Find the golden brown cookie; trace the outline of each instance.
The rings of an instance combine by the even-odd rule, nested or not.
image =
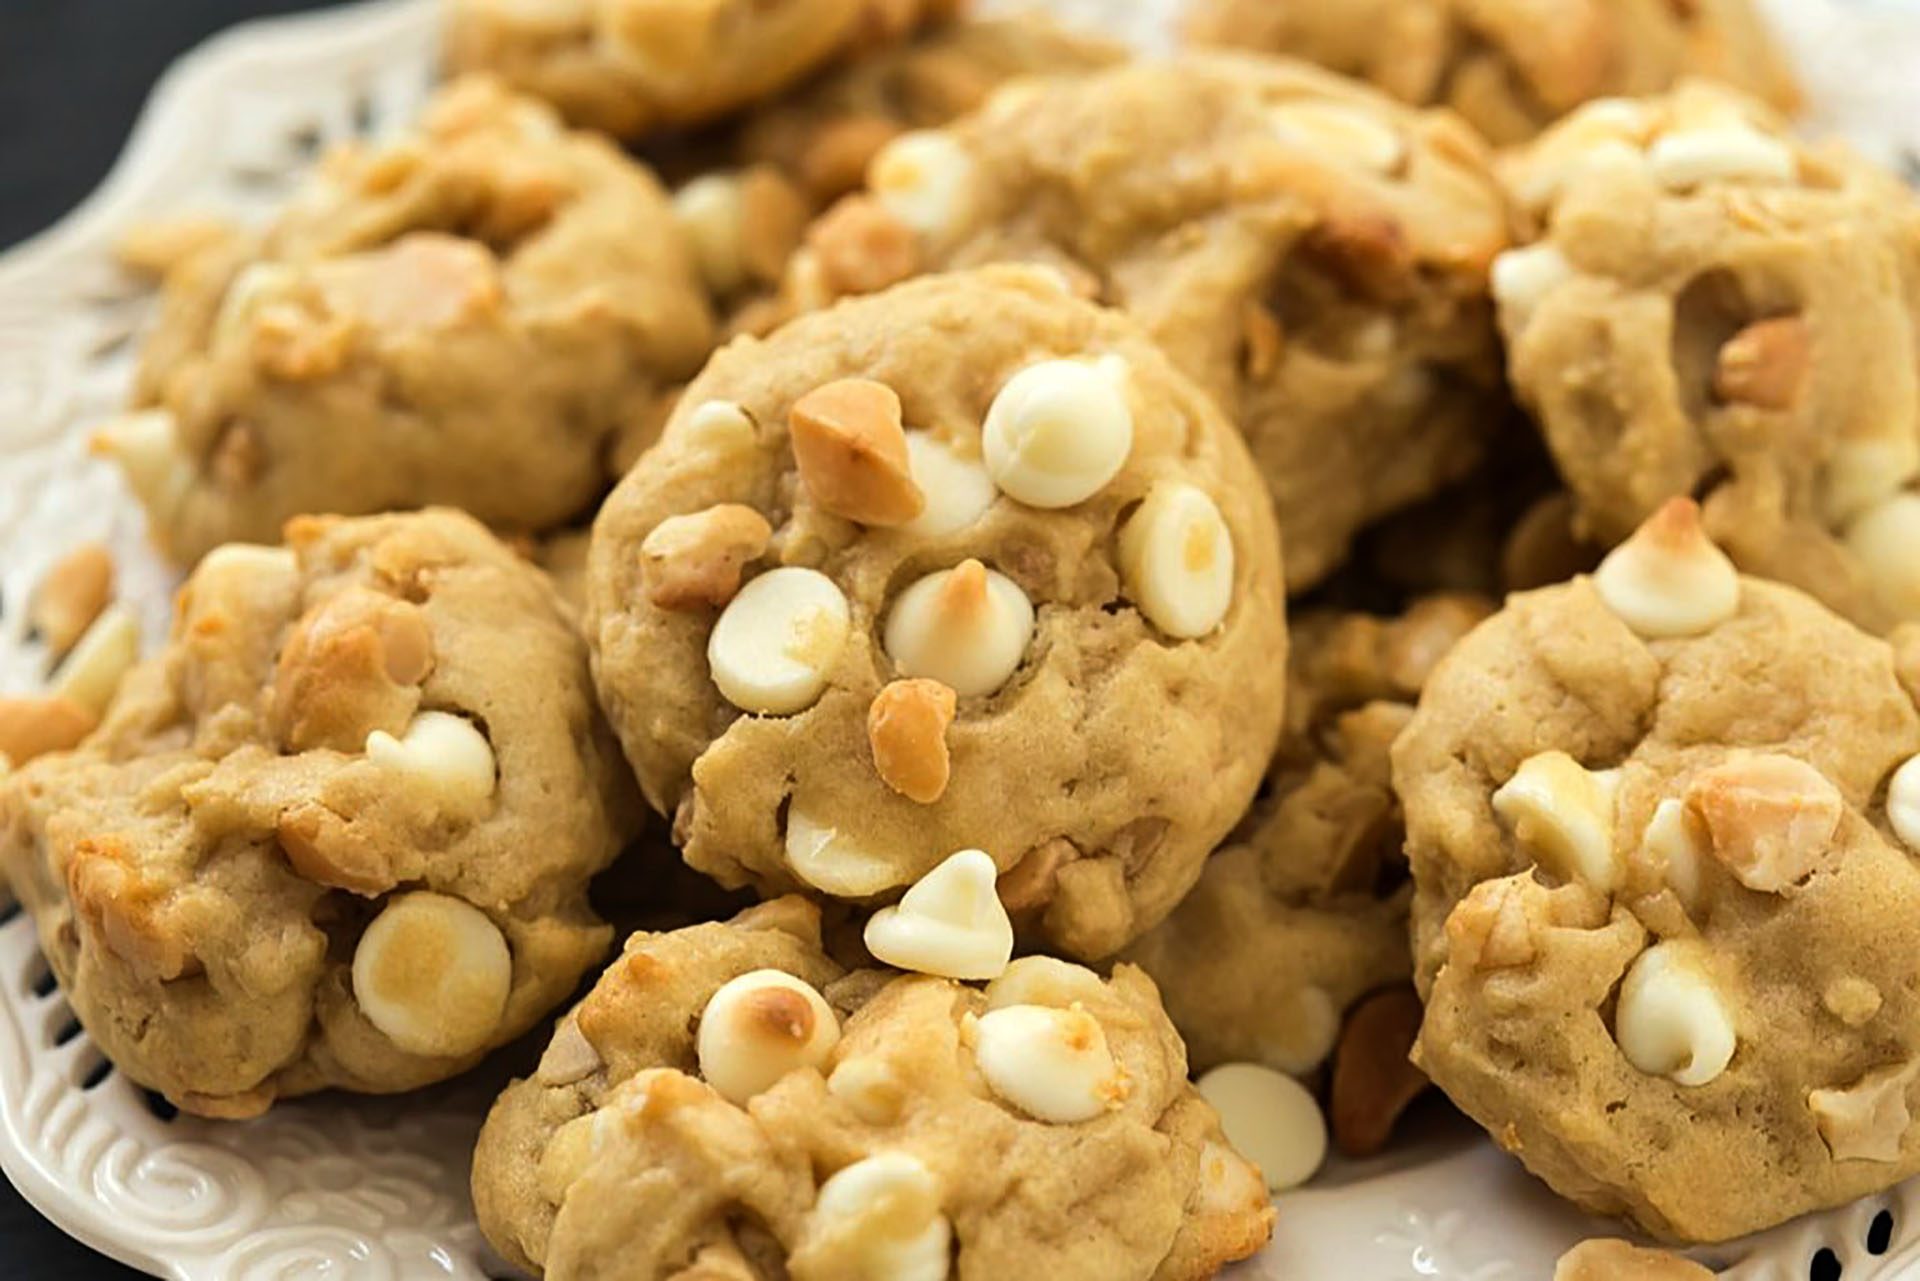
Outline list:
[[[1306,589],[1335,568],[1360,527],[1466,473],[1502,416],[1499,360],[1487,289],[1487,265],[1509,243],[1508,210],[1481,143],[1451,115],[1415,112],[1367,89],[1302,64],[1227,55],[1194,55],[1053,80],[1013,83],[953,126],[897,137],[872,162],[867,191],[828,211],[794,261],[784,293],[791,307],[869,288],[906,272],[1014,260],[1058,267],[1077,290],[1128,311],[1214,396],[1241,429],[1277,500],[1292,590]],[[874,254],[846,250],[878,241],[906,246],[889,273],[874,273]]]
[[[791,896],[749,910],[727,923],[635,937],[582,1003],[561,1022],[533,1078],[510,1085],[491,1112],[474,1157],[473,1190],[482,1229],[507,1259],[553,1281],[615,1275],[626,1278],[791,1276],[796,1281],[882,1276],[924,1279],[1042,1275],[1167,1281],[1204,1277],[1265,1243],[1274,1217],[1258,1172],[1226,1144],[1214,1113],[1186,1081],[1184,1052],[1146,977],[1124,965],[1109,980],[1055,959],[1027,958],[984,988],[873,969],[846,974],[821,949],[818,911]]]
[[[1286,642],[1277,537],[1267,496],[1230,424],[1127,318],[1074,298],[1047,271],[1003,267],[924,279],[796,321],[767,340],[738,339],[690,387],[660,442],[621,484],[596,521],[590,560],[588,632],[600,691],[650,801],[673,819],[687,861],[725,884],[779,892],[802,885],[844,901],[892,899],[953,852],[976,847],[1021,883],[1018,900],[1055,944],[1083,958],[1108,955],[1163,917],[1250,800],[1280,730]]]
[[[208,556],[181,592],[178,622],[164,651],[129,675],[100,729],[75,752],[45,757],[0,781],[0,863],[38,925],[43,950],[92,1040],[131,1078],[203,1116],[251,1115],[279,1098],[332,1087],[371,1092],[404,1091],[456,1074],[534,1025],[604,953],[610,934],[587,907],[586,884],[634,831],[640,814],[615,743],[593,704],[585,648],[547,580],[463,514],[434,511],[354,520],[306,518],[291,523],[286,549],[232,544]]]
[[[1920,458],[1920,200],[1841,146],[1805,147],[1765,108],[1723,89],[1696,82],[1654,101],[1597,103],[1581,110],[1513,159],[1508,177],[1543,229],[1538,242],[1500,257],[1493,274],[1514,389],[1536,416],[1576,503],[1578,524],[1607,546],[1620,541],[1670,497],[1691,494],[1705,503],[1707,529],[1745,571],[1793,584],[1872,631],[1920,614],[1920,496],[1912,489]]]
[[[1230,1061],[1256,1061],[1295,1075],[1309,1076],[1332,1056],[1347,1012],[1364,996],[1408,979],[1407,912],[1411,894],[1402,853],[1403,828],[1389,778],[1388,754],[1432,666],[1491,609],[1475,597],[1427,597],[1397,619],[1331,611],[1305,614],[1294,621],[1289,696],[1289,728],[1260,798],[1224,848],[1210,859],[1196,887],[1169,918],[1122,954],[1153,977],[1199,1071]]]
[[[360,513],[438,503],[456,505],[498,528],[541,531],[582,513],[607,483],[604,454],[614,433],[664,387],[694,371],[713,341],[708,304],[664,193],[644,169],[604,140],[564,131],[549,109],[483,80],[466,80],[440,91],[414,134],[385,145],[336,150],[260,236],[231,235],[178,257],[167,275],[163,314],[143,353],[131,414],[102,432],[97,444],[123,466],[163,550],[185,564],[226,540],[274,541],[287,517],[313,512]]]
[[[1704,75],[1727,81],[1786,110],[1797,105],[1798,95],[1791,73],[1750,0],[1361,0],[1190,0],[1186,34],[1197,43],[1289,54],[1365,80],[1412,105],[1450,106],[1498,144],[1521,142],[1579,104],[1605,96],[1640,96],[1664,91],[1686,75]]]
[[[1740,575],[1703,534],[1693,504],[1676,499],[1587,578],[1518,596],[1441,660],[1392,756],[1414,874],[1415,974],[1428,1002],[1415,1058],[1438,1085],[1541,1178],[1585,1209],[1624,1216],[1665,1240],[1721,1241],[1888,1187],[1920,1169],[1920,1131],[1909,1123],[1920,1067],[1913,1050],[1920,1014],[1911,967],[1920,933],[1920,712],[1896,673],[1893,649],[1793,589]]]
[[[447,58],[453,70],[494,73],[518,89],[551,102],[570,122],[632,139],[659,129],[703,123],[770,97],[846,51],[898,40],[920,23],[948,19],[961,6],[954,0],[451,0]]]

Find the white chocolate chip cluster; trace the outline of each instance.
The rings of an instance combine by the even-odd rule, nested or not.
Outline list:
[[[873,969],[846,974],[821,950],[819,909],[794,896],[756,906],[728,922],[631,937],[622,956],[560,1025],[533,1078],[508,1087],[481,1133],[474,1163],[475,1199],[483,1231],[508,1259],[534,1272],[565,1269],[603,1228],[618,1232],[625,1265],[651,1275],[669,1260],[728,1257],[746,1247],[800,1281],[861,1277],[929,1281],[960,1275],[1016,1275],[1043,1256],[1067,1276],[1112,1268],[1143,1277],[1175,1257],[1207,1273],[1263,1244],[1273,1215],[1259,1173],[1233,1146],[1186,1077],[1184,1055],[1147,979],[1124,964],[1108,980],[1081,966],[1038,956],[999,966],[983,989],[944,978]],[[1067,1200],[1023,1198],[1016,1189],[1060,1177],[1082,1191]],[[743,1207],[757,1225],[751,1242],[739,1227]]]
[[[1229,424],[1123,318],[1076,299],[1033,268],[995,268],[921,279],[795,322],[756,347],[721,352],[601,514],[590,555],[588,633],[605,697],[649,800],[673,817],[687,862],[729,886],[804,887],[847,900],[908,899],[877,924],[882,960],[964,978],[987,960],[926,960],[937,866],[958,851],[978,852],[972,879],[993,899],[996,878],[1024,863],[1022,908],[1043,918],[1057,896],[1080,901],[1040,926],[1085,958],[1109,954],[1177,900],[1197,859],[1221,837],[1250,792],[1277,725],[1283,621],[1269,505]],[[1144,744],[1122,726],[1127,716],[1161,716],[1165,690],[1186,689],[1164,742]],[[943,150],[914,142],[902,154],[935,176]],[[1048,747],[1095,724],[1084,751]],[[1109,778],[1091,804],[1078,779],[1097,772]],[[1232,703],[1233,716],[1203,719],[1202,707]]]
[[[448,1078],[523,1032],[568,993],[608,940],[586,901],[586,885],[631,835],[638,815],[617,747],[594,707],[585,647],[548,580],[469,517],[435,510],[374,518],[306,518],[290,523],[285,547],[230,545],[210,553],[180,591],[177,623],[162,653],[127,674],[92,743],[67,757],[47,756],[6,779],[13,821],[0,836],[0,865],[39,919],[72,921],[47,950],[91,1036],[127,1075],[203,1116],[252,1116],[280,1098],[332,1087],[393,1092]],[[67,662],[74,698],[105,678],[118,638],[79,640]],[[181,981],[205,987],[191,1003],[177,999]]]

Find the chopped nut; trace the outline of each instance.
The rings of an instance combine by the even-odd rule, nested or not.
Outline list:
[[[206,216],[187,216],[138,223],[129,229],[114,246],[114,257],[125,269],[152,277],[162,277],[175,267],[211,248],[227,243],[235,233],[232,224],[221,218]]]
[[[1835,1017],[1849,1027],[1862,1027],[1880,1011],[1884,999],[1878,988],[1870,981],[1862,977],[1849,975],[1837,978],[1828,983],[1822,994],[1822,1004]]]
[[[49,752],[68,750],[77,745],[96,724],[95,718],[87,709],[70,699],[57,696],[0,698],[0,755],[16,767]]]
[[[1687,807],[1704,825],[1712,854],[1748,889],[1776,893],[1804,879],[1832,844],[1845,804],[1837,788],[1813,767],[1795,758],[1776,754],[1755,754],[1737,759],[1697,775],[1687,791]]]
[[[1855,1160],[1889,1163],[1899,1161],[1912,1118],[1906,1096],[1915,1075],[1920,1072],[1920,1060],[1873,1070],[1845,1089],[1815,1089],[1808,1094],[1808,1106],[1834,1161]]]
[[[283,812],[276,823],[276,836],[295,873],[314,883],[372,897],[394,888],[397,883],[392,867],[376,845],[344,817],[316,801],[303,801]]]
[[[1666,1251],[1639,1247],[1622,1240],[1595,1239],[1582,1242],[1559,1259],[1552,1281],[1712,1281],[1714,1274],[1703,1266]]]
[[[661,608],[672,610],[725,606],[738,592],[743,567],[764,552],[772,535],[771,526],[759,512],[740,504],[722,504],[698,513],[667,518],[652,530],[640,546],[648,600]]]
[[[543,1085],[554,1087],[575,1084],[601,1069],[605,1065],[597,1049],[581,1030],[576,1016],[562,1019],[556,1027],[553,1038],[538,1063],[535,1078]]]
[[[81,637],[53,675],[49,692],[78,704],[97,719],[105,716],[126,674],[138,658],[140,637],[138,624],[128,609],[115,605],[103,611]]]
[[[171,981],[185,976],[198,966],[180,934],[165,917],[169,890],[140,865],[132,853],[113,837],[81,840],[66,866],[67,891],[77,917],[91,928],[106,949],[125,961],[137,977],[150,981]]]
[[[1809,335],[1805,322],[1800,316],[1784,316],[1757,321],[1739,332],[1719,350],[1712,389],[1721,402],[1747,404],[1766,409],[1786,409],[1797,403],[1810,366]]]
[[[1530,964],[1537,956],[1536,932],[1544,926],[1544,915],[1530,899],[1524,876],[1480,883],[1452,911],[1444,924],[1449,946],[1449,964],[1458,964],[1470,970],[1520,967]]]
[[[824,214],[807,233],[807,243],[815,254],[826,286],[837,295],[875,293],[912,276],[918,270],[919,254],[914,232],[870,197],[851,196],[840,201]]]
[[[1423,1006],[1411,988],[1397,987],[1374,993],[1350,1011],[1336,1048],[1332,1072],[1329,1112],[1334,1143],[1345,1155],[1360,1158],[1374,1155],[1385,1149],[1394,1125],[1407,1106],[1430,1086],[1427,1077],[1407,1059],[1423,1022]]]
[[[1031,850],[1017,863],[1000,876],[996,890],[1006,910],[1016,915],[1041,909],[1051,902],[1057,887],[1057,876],[1062,867],[1080,857],[1079,850],[1064,838],[1055,838]]]
[[[1279,366],[1285,347],[1285,333],[1279,321],[1270,308],[1259,302],[1250,300],[1243,305],[1243,318],[1246,374],[1250,379],[1263,382],[1268,379]]]
[[[106,607],[113,595],[114,567],[111,555],[102,544],[87,543],[73,549],[49,569],[34,594],[28,619],[56,656],[66,654]]]
[[[889,527],[909,522],[922,513],[926,501],[912,478],[899,398],[891,388],[869,379],[843,379],[815,389],[794,404],[790,412],[791,439],[802,483],[818,505],[826,511],[863,524]]]
[[[872,702],[868,717],[868,731],[877,773],[891,789],[921,804],[932,804],[944,794],[950,775],[950,759],[945,734],[954,717],[957,699],[953,690],[935,680],[907,679],[890,682]]]
[[[419,686],[433,666],[433,640],[424,612],[418,605],[356,585],[338,593],[309,610],[291,630],[279,656],[270,697],[268,721],[279,743],[295,752],[327,747],[344,752],[359,751],[372,731],[402,732],[420,704]]]
[[[777,169],[765,165],[753,167],[740,176],[740,201],[739,254],[741,266],[751,279],[768,284],[777,283],[806,229],[809,210],[805,199]]]
[[[901,132],[899,125],[885,116],[874,114],[852,114],[835,119],[815,131],[796,163],[801,180],[817,203],[824,204],[860,187],[872,159]]]

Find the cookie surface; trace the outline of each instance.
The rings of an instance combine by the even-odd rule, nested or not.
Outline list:
[[[1515,597],[1440,663],[1392,757],[1414,875],[1415,974],[1428,1000],[1417,1060],[1452,1098],[1557,1191],[1591,1211],[1624,1215],[1663,1239],[1724,1240],[1889,1186],[1920,1168],[1920,1134],[1908,1121],[1920,1068],[1911,1051],[1920,1012],[1909,977],[1919,941],[1920,714],[1887,646],[1792,589],[1742,576],[1702,536],[1695,508],[1676,501],[1587,578]]]
[[[1401,851],[1403,828],[1390,784],[1388,753],[1434,663],[1490,610],[1472,597],[1433,597],[1395,618],[1327,611],[1302,615],[1293,622],[1288,730],[1259,800],[1222,850],[1211,857],[1197,885],[1170,917],[1123,953],[1153,977],[1197,1071],[1230,1061],[1254,1061],[1303,1077],[1332,1056],[1346,1011],[1367,994],[1409,980],[1407,913],[1412,892]]]
[[[1521,142],[1581,103],[1605,96],[1641,96],[1666,90],[1687,74],[1728,81],[1787,110],[1797,104],[1792,76],[1751,0],[1710,0],[1678,6],[1659,0],[1360,0],[1328,5],[1308,0],[1195,0],[1188,10],[1187,35],[1197,43],[1293,55],[1364,80],[1411,104],[1452,107],[1497,144]]]
[[[912,272],[1007,260],[1059,266],[1082,292],[1129,312],[1240,426],[1278,504],[1291,590],[1309,588],[1339,563],[1358,528],[1466,473],[1480,453],[1504,401],[1485,271],[1509,241],[1508,210],[1481,143],[1449,115],[1414,112],[1364,87],[1298,63],[1227,55],[1190,55],[1061,79],[1015,83],[953,126],[899,137],[874,158],[867,191],[825,215],[794,264],[787,294],[796,302],[866,289]],[[891,278],[853,246],[889,245]]]
[[[851,48],[897,40],[923,21],[946,20],[958,6],[951,0],[531,0],[455,0],[449,7],[448,62],[457,71],[484,71],[552,104],[571,122],[631,140],[663,128],[707,122],[774,95]]]
[[[817,911],[792,897],[760,905],[726,923],[629,938],[623,955],[559,1027],[534,1077],[508,1087],[483,1128],[474,1164],[474,1195],[483,1231],[508,1259],[552,1279],[614,1275],[649,1281],[703,1265],[719,1276],[789,1275],[800,1281],[871,1275],[994,1277],[1042,1273],[1110,1278],[1202,1278],[1265,1243],[1273,1218],[1259,1173],[1226,1145],[1213,1112],[1186,1082],[1184,1052],[1147,979],[1125,965],[1109,981],[1058,960],[1027,959],[985,989],[874,969],[847,974],[821,951]]]
[[[219,237],[168,271],[163,314],[143,353],[130,416],[103,430],[97,446],[118,460],[148,510],[152,535],[176,561],[188,564],[223,541],[275,541],[284,519],[310,512],[362,513],[446,502],[500,528],[537,532],[580,514],[607,482],[605,451],[615,432],[666,385],[689,375],[709,351],[713,329],[705,295],[664,193],[645,170],[602,139],[564,132],[548,108],[473,78],[441,90],[414,135],[381,146],[338,149],[261,236]]]
[[[985,849],[1004,874],[1020,870],[1019,910],[1053,943],[1083,957],[1107,956],[1168,912],[1251,797],[1281,725],[1286,640],[1277,536],[1267,496],[1236,433],[1126,318],[1072,298],[1048,272],[997,268],[925,279],[797,321],[766,341],[737,340],[693,384],[658,445],[618,487],[595,525],[589,568],[589,635],[600,693],[652,804],[671,816],[687,861],[725,884],[779,892],[802,885],[856,903],[891,899],[956,850]]]
[[[1760,105],[1705,83],[1692,83],[1661,99],[1597,104],[1578,112],[1513,159],[1507,177],[1545,231],[1539,242],[1501,257],[1493,275],[1515,391],[1536,417],[1577,504],[1579,524],[1605,545],[1616,544],[1671,496],[1700,496],[1709,531],[1745,571],[1796,585],[1872,631],[1920,614],[1920,572],[1909,552],[1920,532],[1920,358],[1920,202],[1896,181],[1839,146],[1806,148]]]
[[[294,521],[287,549],[231,545],[208,557],[180,594],[180,618],[165,650],[129,675],[101,728],[74,753],[44,757],[0,782],[0,863],[35,920],[47,957],[88,1034],[129,1077],[206,1116],[252,1115],[279,1098],[330,1087],[373,1092],[408,1090],[455,1074],[534,1025],[604,953],[610,934],[587,907],[586,884],[637,827],[638,806],[613,739],[593,704],[584,646],[547,581],[464,515],[432,510],[409,516]]]

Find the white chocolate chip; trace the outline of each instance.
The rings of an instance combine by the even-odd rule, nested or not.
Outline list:
[[[989,695],[1005,684],[1022,662],[1035,625],[1034,608],[1022,589],[1010,579],[971,560],[951,570],[938,571],[917,580],[900,595],[887,620],[884,633],[885,649],[903,676],[937,679],[963,697]]]
[[[1677,131],[1657,139],[1648,150],[1649,163],[1656,180],[1672,190],[1685,190],[1713,181],[1790,182],[1796,176],[1797,164],[1790,146],[1742,126],[1715,126]]]
[[[909,888],[897,906],[880,909],[869,921],[864,932],[865,945],[876,959],[901,969],[959,979],[981,980],[997,978],[1007,969],[1013,946],[1012,923],[996,892],[997,867],[986,853],[971,849],[951,855]]]
[[[1590,771],[1562,751],[1550,751],[1529,757],[1491,799],[1494,811],[1512,831],[1517,841],[1546,869],[1564,880],[1581,882],[1609,894],[1619,881],[1620,866],[1614,848],[1614,807],[1619,778],[1618,770]]]
[[[138,660],[140,633],[137,621],[126,608],[117,605],[106,608],[81,636],[54,673],[48,693],[69,700],[91,714],[96,721],[104,716],[129,668]]]
[[[1123,1102],[1129,1087],[1125,1073],[1116,1065],[1100,1022],[1079,1005],[1066,1009],[1035,1005],[1010,1005],[989,1011],[978,1018],[973,1030],[975,1061],[993,1093],[1032,1118],[1054,1124],[1072,1124],[1096,1118]]]
[[[1199,638],[1212,632],[1222,623],[1232,603],[1235,562],[1232,535],[1212,498],[1194,485],[1177,482],[1157,484],[1120,532],[1120,565],[1127,590],[1144,614],[1159,630],[1179,639]]]
[[[1879,601],[1901,620],[1920,620],[1920,493],[1902,492],[1863,512],[1847,529],[1844,541],[1860,562]]]
[[[497,766],[494,752],[483,733],[467,718],[443,712],[429,711],[416,713],[400,739],[378,729],[367,736],[364,753],[374,765],[398,773],[446,813],[469,817],[485,809],[497,785]]]
[[[468,1055],[485,1047],[499,1026],[512,984],[512,957],[502,931],[481,911],[460,899],[423,890],[394,897],[366,929],[355,951],[351,973],[354,998],[367,1019],[396,1046],[411,1054],[441,1057]]]
[[[875,157],[869,167],[869,188],[882,207],[918,234],[939,244],[956,236],[973,210],[977,184],[975,163],[964,148],[948,134],[936,130],[905,133],[889,142]]]
[[[193,577],[198,580],[211,575],[232,575],[243,582],[247,579],[289,579],[298,573],[298,559],[295,552],[287,548],[241,543],[228,543],[215,548],[206,554],[195,569]]]
[[[1905,431],[1891,438],[1840,442],[1828,460],[1822,478],[1822,500],[1825,516],[1835,527],[1843,527],[1850,520],[1894,496],[1920,472],[1920,436]]]
[[[1654,639],[1699,635],[1730,619],[1739,611],[1740,579],[1731,561],[1707,538],[1700,524],[1698,506],[1689,499],[1672,499],[1603,560],[1593,576],[1593,584],[1604,604],[1639,636]]]
[[[1914,853],[1920,854],[1920,754],[1908,760],[1893,773],[1888,786],[1886,808],[1889,822],[1896,836]]]
[[[787,863],[798,878],[806,884],[836,897],[857,898],[878,894],[901,883],[892,861],[881,853],[864,848],[851,836],[838,828],[817,822],[796,803],[789,810],[784,844]]]
[[[843,1103],[865,1124],[876,1126],[891,1125],[899,1119],[909,1089],[888,1063],[876,1057],[852,1057],[844,1059],[837,1065],[828,1079],[828,1091]]]
[[[1661,801],[1647,824],[1643,837],[1643,847],[1663,865],[1665,879],[1685,906],[1690,908],[1698,902],[1703,861],[1710,855],[1689,819],[1685,802],[1676,798],[1668,798]]]
[[[1296,1079],[1259,1064],[1233,1063],[1216,1067],[1198,1079],[1197,1090],[1220,1114],[1222,1130],[1234,1149],[1260,1167],[1269,1188],[1279,1192],[1302,1185],[1310,1179],[1325,1160],[1328,1142],[1326,1123],[1316,1100]]]
[[[861,1160],[838,1171],[821,1185],[807,1227],[807,1236],[830,1240],[831,1266],[817,1274],[843,1277],[850,1281],[946,1281],[953,1247],[950,1221],[941,1213],[941,1193],[938,1183],[922,1162],[905,1152],[885,1152]]]
[[[1372,115],[1341,104],[1305,99],[1279,104],[1269,110],[1268,119],[1285,139],[1315,148],[1337,158],[1383,175],[1399,168],[1407,148],[1397,132]]]
[[[1026,367],[1006,382],[990,406],[983,429],[983,450],[987,469],[1001,491],[1029,506],[1051,509],[1074,506],[1098,493],[1122,469],[1132,448],[1134,427],[1123,384],[1113,364],[1051,359]]]
[[[739,287],[746,275],[741,250],[744,207],[738,175],[716,172],[694,179],[676,193],[673,199],[674,214],[710,291],[723,295]]]
[[[1492,293],[1501,310],[1503,321],[1509,330],[1523,329],[1541,303],[1549,294],[1576,276],[1576,269],[1556,246],[1543,243],[1502,253],[1493,260],[1490,279]]]
[[[822,996],[806,982],[779,970],[765,969],[742,974],[720,987],[707,1002],[700,1019],[696,1048],[701,1075],[716,1091],[733,1103],[743,1104],[793,1071],[821,1066],[840,1039],[839,1021]]]
[[[1087,967],[1046,956],[1028,956],[1012,962],[1003,973],[986,986],[985,995],[989,1011],[1015,1005],[1038,1005],[1066,1008],[1077,1002],[1094,1002],[1102,1000],[1107,989],[1100,977]]]
[[[1669,941],[1655,944],[1632,963],[1621,986],[1615,1020],[1615,1037],[1626,1059],[1642,1074],[1667,1076],[1682,1086],[1701,1086],[1717,1078],[1731,1061],[1736,1047],[1736,1032],[1726,1003],[1693,951],[1697,944]]]
[[[262,306],[276,295],[284,295],[297,288],[300,277],[295,269],[283,263],[262,261],[249,264],[238,273],[227,287],[215,320],[215,338],[216,342],[231,343],[238,341],[243,330]]]
[[[1592,187],[1619,186],[1646,170],[1646,155],[1637,141],[1602,133],[1577,139],[1568,134],[1540,147],[1514,175],[1514,191],[1523,207],[1543,213],[1573,181],[1583,180]]]
[[[688,438],[704,452],[716,455],[745,453],[755,447],[757,440],[754,423],[741,406],[731,401],[711,400],[699,404],[687,418],[684,429]]]
[[[921,514],[899,528],[907,534],[926,539],[940,538],[971,526],[991,507],[998,493],[983,463],[976,458],[964,457],[948,444],[925,431],[914,430],[906,433],[910,475],[926,500]]]
[[[824,692],[848,638],[852,614],[845,596],[833,581],[816,570],[784,566],[756,576],[740,589],[718,619],[709,638],[708,657],[712,677],[725,699],[746,712],[765,715],[790,715],[809,708]]]
[[[195,468],[179,446],[176,419],[169,410],[153,409],[123,415],[96,432],[91,441],[92,451],[113,461],[120,467],[136,497],[149,509],[153,525],[167,522],[195,483]]]

